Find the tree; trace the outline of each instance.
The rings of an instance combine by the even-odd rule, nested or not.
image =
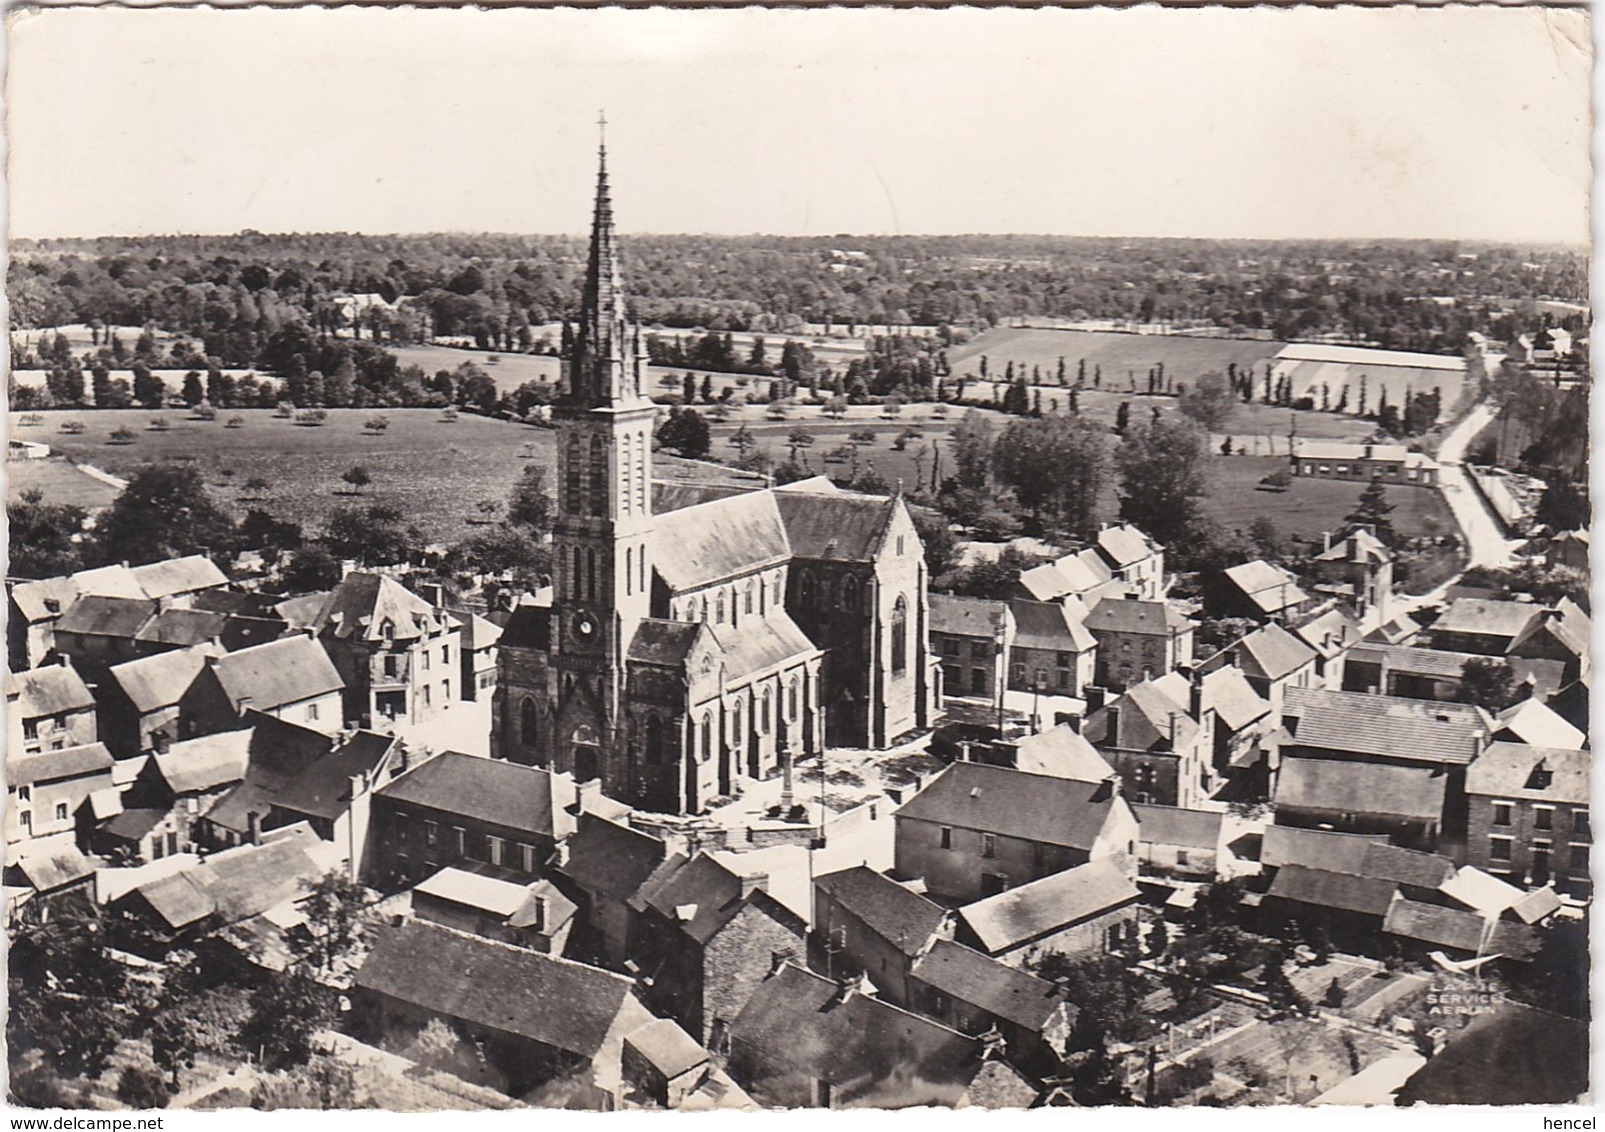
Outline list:
[[[790,458],[792,463],[797,463],[799,450],[805,451],[813,446],[815,442],[814,434],[805,429],[796,429],[788,436],[787,445],[790,451]]]
[[[1345,522],[1370,527],[1377,538],[1386,545],[1391,546],[1395,539],[1392,523],[1389,517],[1395,506],[1387,502],[1387,490],[1382,481],[1373,479],[1361,493],[1354,512],[1345,517]]]
[[[205,400],[205,390],[199,372],[192,370],[184,375],[182,386],[182,396],[185,404],[192,409]]]
[[[1106,434],[1098,426],[1080,417],[1052,417],[1011,422],[999,435],[991,452],[997,481],[1012,488],[1019,503],[1038,519],[1086,538],[1097,536],[1100,498],[1108,479],[1110,460]]]
[[[165,1109],[170,1099],[170,1094],[160,1072],[140,1065],[129,1065],[121,1070],[116,1092],[117,1099],[130,1108],[136,1110]]]
[[[355,465],[342,474],[342,481],[351,486],[353,494],[361,494],[363,488],[369,486],[372,482],[372,477],[364,465]]]
[[[98,1076],[107,1066],[117,1044],[134,1029],[125,968],[106,953],[104,924],[97,918],[58,915],[43,923],[28,923],[14,929],[8,955],[8,1014],[5,1031],[12,1051],[35,1050],[63,1077]]]
[[[1508,708],[1523,698],[1524,690],[1519,687],[1510,664],[1501,658],[1473,657],[1464,662],[1461,672],[1461,682],[1456,694],[1458,702],[1476,705],[1495,713]]]
[[[162,379],[153,374],[149,367],[142,363],[137,363],[132,367],[133,383],[133,398],[141,407],[151,410],[162,409],[166,396],[166,387]]]
[[[314,1057],[304,1065],[288,1069],[271,1076],[259,1077],[249,1099],[249,1107],[262,1111],[317,1109],[322,1110],[347,1110],[359,1107],[359,1096],[355,1071],[351,1066],[328,1057]]]
[[[740,457],[743,461],[756,446],[757,442],[756,437],[744,423],[737,431],[729,437],[727,443],[738,450]]]
[[[910,515],[922,544],[929,578],[934,579],[945,575],[955,562],[958,546],[958,541],[947,518],[941,512],[923,507],[910,507]]]
[[[275,1070],[304,1065],[313,1054],[312,1036],[331,1024],[337,1014],[332,991],[317,982],[296,964],[286,970],[261,982],[252,993],[250,1014],[239,1036],[247,1048],[258,1055],[264,1067]]]
[[[1539,500],[1535,513],[1535,520],[1556,532],[1588,529],[1591,519],[1591,508],[1585,484],[1580,484],[1561,479],[1554,479],[1547,484]]]
[[[1014,590],[1022,572],[1035,566],[1039,563],[1013,546],[1006,546],[995,559],[979,559],[969,566],[956,571],[949,581],[954,593],[965,596],[981,597],[996,600],[1006,600]]]
[[[1211,432],[1221,432],[1233,415],[1237,406],[1237,398],[1226,376],[1217,372],[1211,372],[1203,375],[1190,387],[1185,390],[1178,399],[1178,407],[1181,412]]]
[[[708,455],[711,443],[709,426],[705,418],[693,408],[673,408],[658,429],[657,437],[660,445],[674,450],[686,459],[702,459]]]
[[[1189,550],[1189,542],[1202,525],[1204,501],[1208,493],[1208,434],[1192,420],[1159,418],[1128,432],[1116,451],[1115,458],[1120,477],[1120,517],[1184,556]]]
[[[1258,514],[1251,520],[1248,530],[1248,537],[1262,558],[1273,561],[1280,558],[1285,550],[1285,542],[1273,519],[1268,514]]]
[[[550,554],[546,546],[532,537],[528,527],[504,524],[472,533],[451,547],[445,556],[444,567],[456,575],[510,575],[514,585],[524,589],[533,589],[542,584],[550,569]]]
[[[144,563],[196,554],[220,555],[233,551],[238,536],[232,519],[209,497],[198,469],[192,466],[153,465],[134,471],[125,490],[100,517],[94,534],[98,558],[105,563],[122,562]]]
[[[522,474],[509,495],[506,522],[511,526],[525,528],[536,540],[550,530],[554,504],[546,486],[546,473],[542,466],[531,463],[526,465]]]
[[[340,581],[342,574],[341,562],[325,547],[316,543],[302,547],[295,552],[282,573],[282,581],[285,588],[291,593],[311,593],[331,588]]]
[[[416,527],[402,522],[401,512],[392,507],[376,503],[368,508],[348,507],[338,509],[329,516],[324,533],[320,540],[327,550],[338,559],[352,559],[371,565],[389,565],[415,561],[419,558],[426,540]]]
[[[308,892],[299,904],[305,921],[287,933],[287,942],[296,962],[307,966],[321,975],[333,974],[338,964],[347,961],[360,936],[369,912],[368,894],[364,887],[338,870],[331,870],[316,881],[305,884]]]
[[[50,578],[74,572],[83,567],[83,556],[78,540],[87,519],[87,511],[74,505],[45,503],[41,489],[28,489],[7,506],[10,556],[7,573],[21,578]]]

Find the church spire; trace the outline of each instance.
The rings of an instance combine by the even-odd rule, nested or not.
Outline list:
[[[636,357],[638,336],[631,333],[618,257],[617,242],[606,160],[605,119],[602,115],[598,123],[601,134],[598,155],[598,170],[587,268],[582,297],[580,319],[570,362],[569,397],[591,406],[614,405],[639,401],[639,363]]]

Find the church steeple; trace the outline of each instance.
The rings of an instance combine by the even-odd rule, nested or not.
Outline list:
[[[607,171],[605,133],[599,146],[599,163],[588,259],[579,320],[568,365],[567,397],[571,402],[587,407],[635,405],[643,400],[640,389],[641,362],[638,333],[630,326],[617,250],[617,240]],[[605,117],[598,124],[605,129]]]

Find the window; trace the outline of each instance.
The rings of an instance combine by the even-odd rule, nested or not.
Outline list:
[[[804,606],[811,606],[815,599],[815,580],[812,571],[805,569],[799,574],[798,589],[799,603]]]
[[[904,555],[905,551],[905,536],[900,534],[896,537],[895,544],[895,554],[900,557]]]
[[[440,658],[443,665],[449,665],[450,661],[450,649],[449,645],[443,645],[441,649],[441,654]]]
[[[316,721],[319,717],[319,705],[315,702],[308,704],[306,713],[308,721]]]
[[[1067,669],[1060,669],[1058,672],[1058,686],[1061,691],[1069,691],[1071,687],[1071,672]]]
[[[707,761],[711,756],[713,748],[712,717],[710,713],[705,713],[701,722],[701,738],[700,742],[702,761]]]
[[[942,650],[944,655],[949,656],[957,656],[961,654],[962,642],[956,638],[948,637],[944,637],[942,643]]]
[[[69,808],[67,803],[63,802],[58,802],[55,807],[55,820],[62,821],[68,820],[69,816]]]
[[[538,713],[534,699],[526,697],[523,701],[520,710],[520,737],[522,745],[529,747],[535,746],[537,742],[537,717]]]
[[[528,844],[519,844],[520,858],[520,870],[526,873],[535,873],[535,847]]]
[[[594,516],[602,516],[605,512],[606,490],[606,473],[604,443],[600,435],[592,435],[590,443],[589,496],[590,513]]]
[[[581,509],[581,499],[582,477],[580,439],[579,435],[572,435],[569,442],[565,471],[565,510],[572,514],[578,514]]]
[[[900,594],[895,604],[891,624],[891,653],[892,669],[894,673],[903,673],[907,666],[907,601]]]
[[[943,666],[942,671],[943,686],[953,694],[959,694],[962,690],[962,670],[955,666]]]
[[[1552,806],[1535,806],[1533,811],[1535,828],[1539,830],[1553,830],[1553,821],[1554,811]]]
[[[393,622],[389,619],[385,619],[381,624],[380,628],[381,636],[385,641],[394,641],[395,627]]]
[[[489,863],[496,866],[501,866],[504,860],[505,840],[494,836],[487,837]]]
[[[725,619],[725,597],[722,591],[716,595],[716,612],[715,623],[722,625]]]
[[[1070,653],[1061,651],[1056,653],[1056,666],[1060,668],[1070,668],[1073,664],[1073,658]]]
[[[32,817],[31,812],[25,812],[20,813],[20,823],[25,836],[32,836]]]
[[[952,829],[948,827],[942,827],[940,830],[940,847],[943,849],[952,849]]]
[[[744,612],[749,615],[754,613],[754,589],[752,583],[748,582],[744,588],[743,600]]]
[[[992,646],[989,642],[983,641],[972,641],[970,648],[970,655],[972,659],[990,659],[992,655]]]
[[[988,684],[987,674],[984,669],[976,668],[971,670],[971,693],[986,693]],[[955,682],[955,692],[959,688]]]
[[[424,822],[425,834],[425,847],[431,849],[436,847],[438,842],[438,828],[437,823],[430,821]]]
[[[31,786],[27,785],[18,786],[17,794],[19,802],[26,803],[31,802]]]
[[[767,734],[771,728],[771,716],[773,696],[771,688],[765,687],[763,691],[760,706],[760,713],[759,732]]]
[[[1591,837],[1591,830],[1589,822],[1589,813],[1586,809],[1573,810],[1573,835],[1579,837]]]
[[[420,650],[420,657],[422,664],[422,671],[430,671],[430,657],[427,650]]]
[[[1176,863],[1178,867],[1186,867],[1190,863],[1187,849],[1178,849],[1176,852]]]
[[[1011,683],[1018,686],[1024,684],[1026,671],[1024,663],[1012,663],[1010,667],[1010,679]]]
[[[151,856],[152,860],[158,860],[163,858],[164,854],[164,848],[162,840],[159,834],[151,840]]]
[[[1513,839],[1509,837],[1499,836],[1490,837],[1489,852],[1490,861],[1510,862],[1512,858],[1512,851]]]
[[[1507,827],[1512,824],[1512,816],[1513,804],[1509,802],[1501,802],[1497,801],[1492,804],[1492,824],[1496,826]]]
[[[167,850],[169,855],[177,854],[179,850],[179,839],[177,831],[170,831],[166,834]]]
[[[983,833],[981,837],[981,855],[985,858],[994,858],[996,855],[996,842],[995,835],[990,833]]]
[[[32,740],[37,739],[38,735],[38,720],[32,719],[26,719],[23,723],[23,728],[25,739]]]
[[[383,658],[383,676],[390,678],[395,678],[398,674],[398,658],[393,654],[386,654]]]
[[[843,581],[841,593],[841,605],[843,609],[851,611],[857,609],[859,584],[856,578],[849,576]]]
[[[455,853],[460,857],[466,856],[466,830],[461,827],[453,827],[453,837]]]
[[[1585,872],[1589,869],[1590,861],[1590,845],[1572,844],[1570,848],[1569,859],[1569,867],[1572,872]]]
[[[1536,886],[1546,884],[1550,879],[1551,843],[1546,841],[1534,842],[1532,853],[1531,880]]]

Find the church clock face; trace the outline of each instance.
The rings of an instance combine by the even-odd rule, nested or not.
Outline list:
[[[571,623],[572,634],[575,641],[581,644],[589,644],[595,641],[598,629],[597,621],[593,615],[587,611],[580,611],[573,615]]]

